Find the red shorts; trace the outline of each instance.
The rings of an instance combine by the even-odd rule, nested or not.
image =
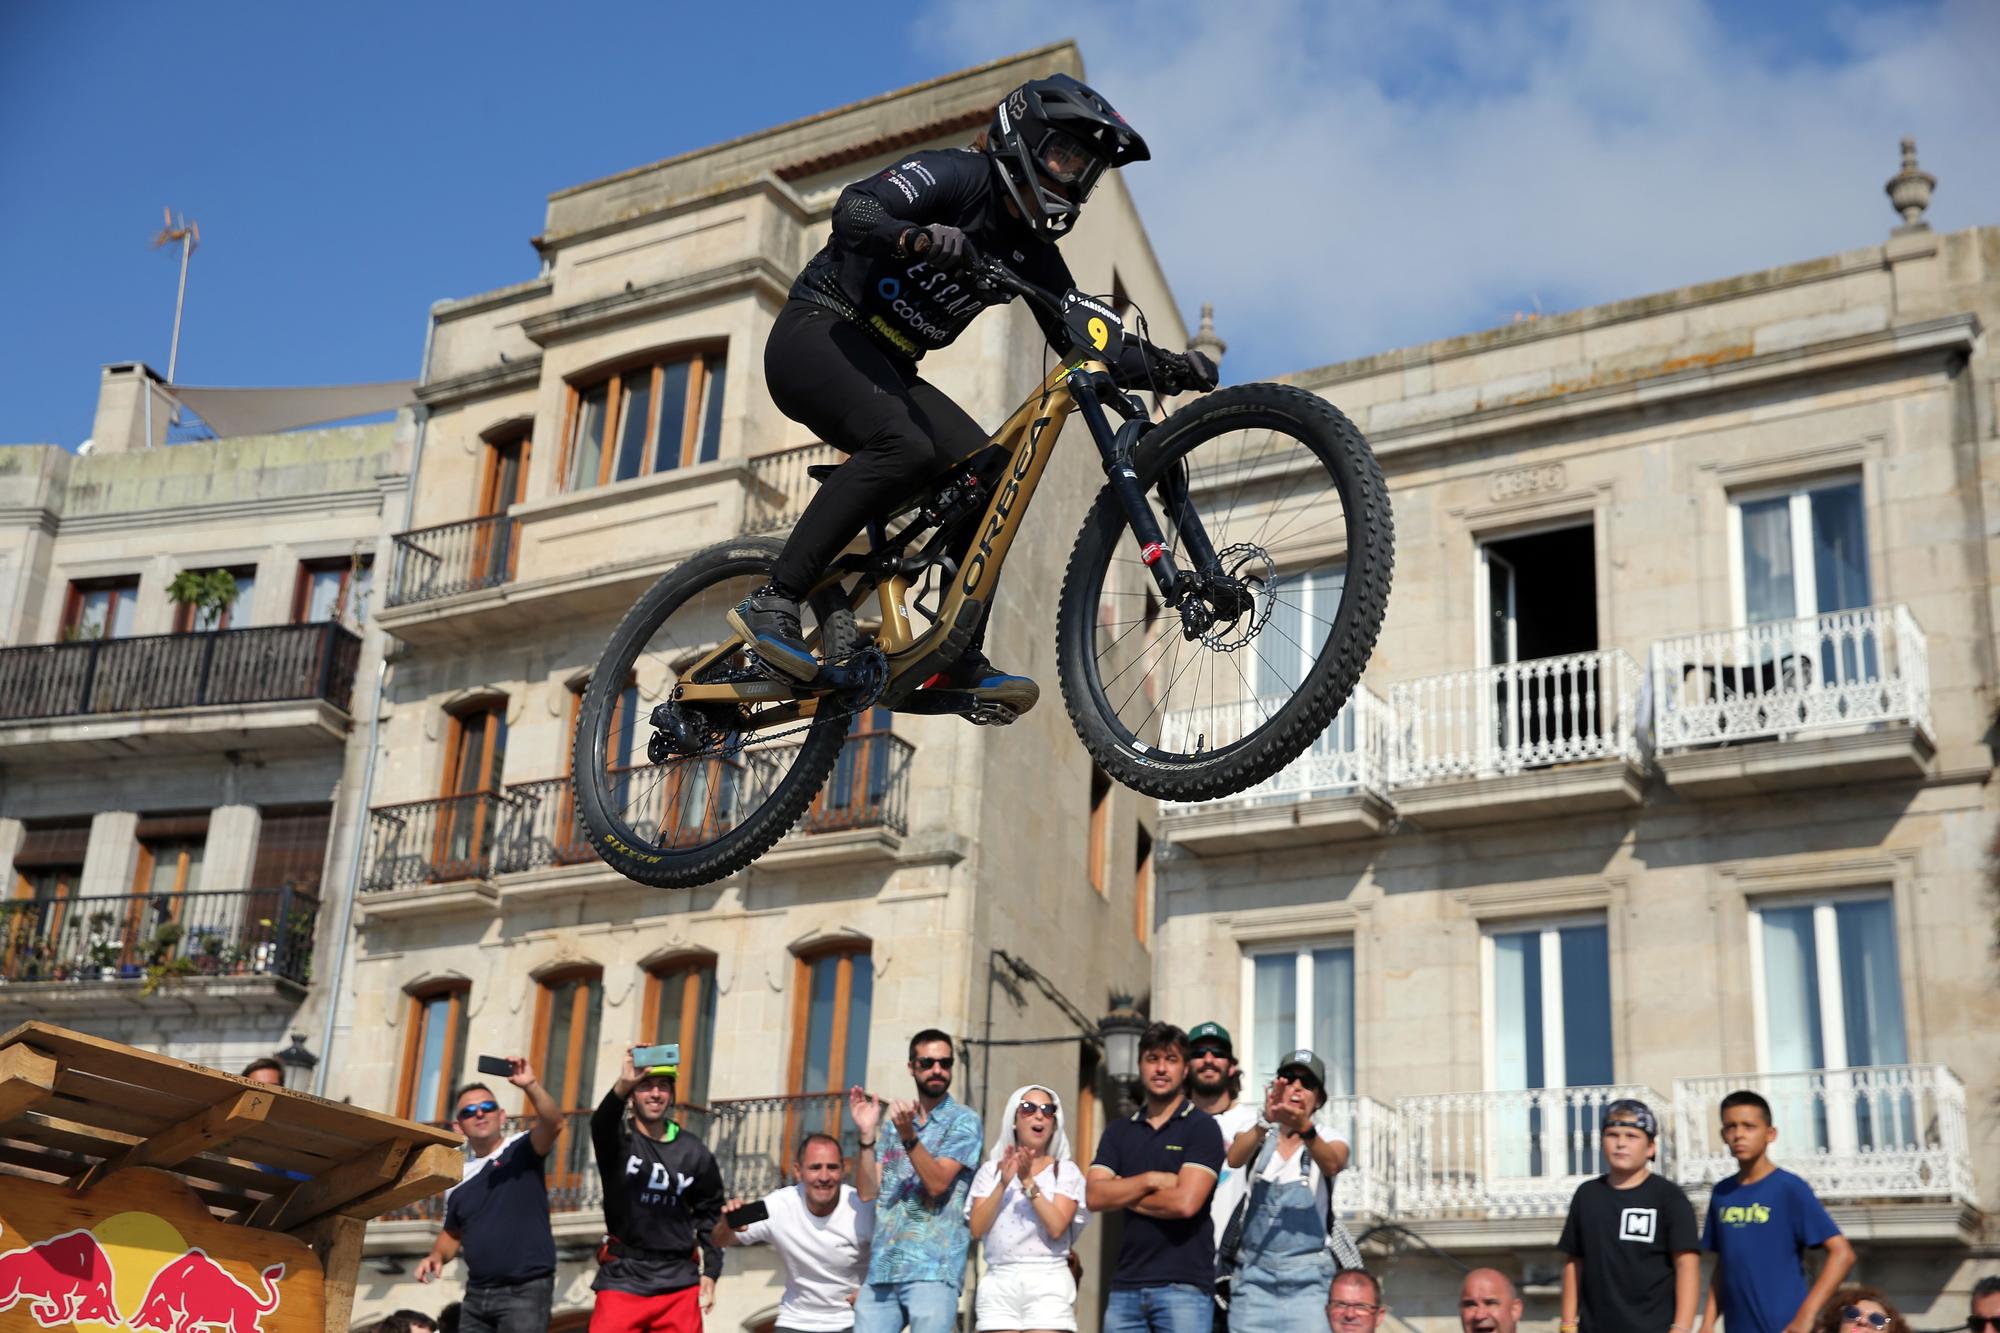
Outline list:
[[[696,1285],[663,1295],[643,1296],[608,1290],[597,1292],[588,1333],[702,1333],[703,1322],[699,1299],[700,1288]]]

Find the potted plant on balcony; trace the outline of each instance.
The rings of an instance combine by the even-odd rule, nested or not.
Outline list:
[[[118,974],[117,965],[118,943],[110,928],[114,919],[112,913],[99,911],[89,917],[90,937],[88,951],[91,963],[98,969],[98,980],[108,981],[116,979]]]
[[[166,921],[158,926],[143,948],[146,956],[144,995],[153,995],[168,978],[194,975],[198,970],[194,959],[179,954],[169,957],[186,933],[178,922]]]
[[[168,598],[178,606],[191,608],[189,623],[195,629],[209,628],[219,624],[223,613],[236,598],[238,589],[234,575],[224,568],[202,572],[183,568],[167,587]]]

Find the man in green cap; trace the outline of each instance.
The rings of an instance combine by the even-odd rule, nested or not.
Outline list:
[[[1241,1100],[1242,1071],[1234,1055],[1231,1034],[1220,1023],[1209,1021],[1196,1025],[1189,1033],[1191,1055],[1187,1091],[1193,1104],[1216,1119],[1225,1147],[1258,1122],[1258,1108]],[[1245,1169],[1223,1167],[1210,1203],[1213,1234],[1219,1243],[1245,1190],[1247,1178]],[[1228,1283],[1225,1275],[1218,1274],[1215,1331],[1221,1333],[1227,1328]]]

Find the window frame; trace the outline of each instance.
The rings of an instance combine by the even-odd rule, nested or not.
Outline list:
[[[1102,899],[1109,897],[1109,827],[1113,785],[1108,774],[1093,762],[1091,766],[1087,852],[1087,871],[1090,885]]]
[[[1749,626],[1745,580],[1743,506],[1785,497],[1789,501],[1790,543],[1793,566],[1794,620],[1819,617],[1811,497],[1814,493],[1853,487],[1858,493],[1868,565],[1869,605],[1879,602],[1866,476],[1860,469],[1733,489],[1726,493],[1731,628]],[[1811,605],[1811,610],[1799,611],[1801,605]]]
[[[463,1075],[465,1051],[459,1047],[468,1016],[470,982],[453,982],[431,985],[407,992],[406,1021],[408,1025],[399,1073],[397,1099],[400,1118],[451,1125],[451,1109]],[[437,1103],[434,1115],[424,1116],[414,1103],[421,1072],[427,1006],[440,1000],[448,1002],[444,1049],[440,1058]]]
[[[714,1069],[714,1034],[719,1004],[717,979],[718,957],[713,953],[693,951],[673,955],[646,965],[639,1038],[644,1043],[678,1042],[682,1048],[681,1075],[676,1079],[677,1101],[685,1105],[705,1105]],[[671,1035],[659,1030],[668,986],[681,986],[680,1030]]]
[[[1358,1013],[1360,986],[1357,934],[1333,933],[1243,946],[1241,953],[1241,1028],[1247,1042],[1240,1064],[1247,1082],[1261,1077],[1256,1069],[1256,959],[1289,956],[1294,960],[1294,1001],[1299,1017],[1294,1018],[1293,1040],[1284,1049],[1313,1048],[1324,1060],[1327,1054],[1312,1047],[1312,1001],[1316,982],[1311,964],[1314,951],[1344,948],[1350,956],[1349,971],[1351,981],[1348,1020],[1354,1034],[1349,1046],[1354,1065],[1343,1072],[1349,1088],[1344,1093],[1328,1087],[1329,1102],[1335,1097],[1355,1095],[1354,1088],[1358,1080],[1360,1023]],[[1337,1082],[1334,1070],[1328,1069],[1329,1083]],[[1302,1035],[1298,1028],[1302,1020],[1308,1030]]]
[[[641,448],[641,469],[629,480],[683,469],[721,457],[721,422],[716,423],[713,458],[704,458],[705,430],[711,395],[727,374],[728,340],[711,340],[645,353],[596,370],[567,383],[557,476],[563,493],[576,493],[614,484],[628,377],[646,371],[648,424]],[[688,365],[688,386],[684,398],[680,441],[672,465],[661,466],[661,389],[667,366]],[[601,386],[605,391],[604,422],[595,482],[584,483],[571,474],[576,463],[582,401]]]
[[[1836,909],[1844,902],[1883,902],[1890,909],[1892,928],[1902,919],[1895,891],[1888,885],[1759,895],[1749,900],[1746,913],[1752,987],[1756,1073],[1787,1074],[1801,1071],[1771,1071],[1768,997],[1763,915],[1766,910],[1813,908],[1815,968],[1815,988],[1824,1052],[1823,1070],[1849,1069],[1845,1017],[1838,1004],[1845,983],[1839,958]],[[1898,993],[1903,1015],[1905,1053],[1915,1045],[1912,1039],[1908,999],[1908,979],[1900,946],[1896,952]],[[1832,1060],[1836,1049],[1842,1058],[1837,1064]]]
[[[1497,938],[1503,935],[1536,934],[1541,963],[1542,1035],[1545,1091],[1569,1087],[1560,932],[1589,925],[1605,933],[1607,969],[1607,994],[1616,1002],[1612,973],[1610,913],[1605,910],[1513,917],[1481,922],[1480,936],[1482,1059],[1482,1089],[1493,1092],[1518,1090],[1497,1088],[1498,1045]],[[1612,1081],[1616,1083],[1619,1060],[1616,1024],[1610,1026]],[[1552,1065],[1562,1077],[1554,1081],[1549,1072]]]
[[[488,801],[471,798],[498,794],[504,775],[505,736],[510,698],[489,693],[447,709],[448,729],[438,799],[438,814],[434,822],[433,873],[448,880],[469,877],[457,872],[482,863],[493,831],[487,824],[496,815]],[[477,786],[462,787],[465,741],[474,718],[481,719]],[[465,858],[454,856],[450,850],[460,822],[468,818],[472,821]]]
[[[243,584],[246,579],[250,582],[250,594],[254,596],[258,566],[252,564],[197,567],[189,567],[191,572],[204,575],[226,569],[238,582],[238,595],[223,608],[215,624],[198,629],[194,623],[198,608],[191,604],[175,604],[171,633],[217,632],[248,627],[243,623],[238,623],[237,608],[243,607],[243,621],[248,621],[251,608],[245,605]]]
[[[367,583],[368,595],[372,596],[373,555],[368,553],[353,553],[346,556],[324,557],[300,560],[295,575],[293,592],[287,624],[328,623],[305,620],[305,615],[310,606],[313,575],[339,568],[342,575],[336,598],[336,613],[330,623],[363,622],[365,608],[352,596],[356,581]],[[365,578],[357,580],[357,574],[364,574]]]
[[[483,456],[475,496],[475,515],[482,518],[503,516],[514,505],[525,500],[533,450],[532,421],[508,423],[483,437]],[[477,576],[512,582],[518,566],[519,544],[515,538],[517,524],[500,522],[480,525],[475,531],[472,569]],[[510,496],[501,493],[510,460],[515,480]]]
[[[852,1084],[866,1082],[866,1069],[856,1075],[845,1069],[852,1001],[854,960],[862,959],[872,968],[872,940],[840,941],[795,953],[793,971],[792,1034],[786,1080],[787,1095],[797,1097],[840,1091]],[[812,1005],[811,982],[813,966],[830,957],[838,959],[833,1008],[829,1029],[828,1088],[810,1089],[802,1086],[809,1044]]]
[[[58,635],[60,642],[107,640],[121,637],[109,632],[115,623],[120,602],[129,600],[132,605],[133,634],[124,637],[137,637],[138,603],[142,580],[138,573],[83,579],[72,579],[68,585]],[[89,593],[107,591],[112,597],[106,604],[105,633],[86,637],[79,634],[84,599]]]

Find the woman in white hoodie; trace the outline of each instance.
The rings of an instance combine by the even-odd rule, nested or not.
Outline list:
[[[1076,1329],[1074,1307],[1077,1289],[1067,1259],[1087,1220],[1084,1174],[1071,1157],[1059,1096],[1045,1086],[1027,1085],[1016,1090],[1005,1104],[1009,1129],[998,1136],[969,1191],[968,1217],[972,1235],[984,1243],[987,1271],[977,1290],[976,1329],[1068,1333]]]

